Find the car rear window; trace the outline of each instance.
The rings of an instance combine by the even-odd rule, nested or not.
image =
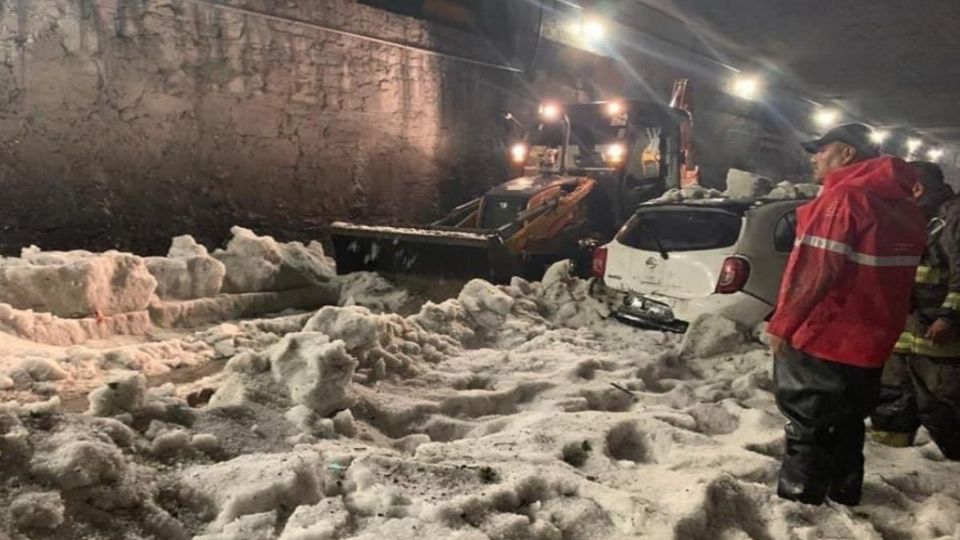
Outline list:
[[[617,239],[620,243],[640,250],[657,252],[662,251],[673,252],[718,249],[734,245],[738,240],[743,221],[741,216],[723,210],[711,209],[677,208],[642,209],[630,219],[617,235]]]

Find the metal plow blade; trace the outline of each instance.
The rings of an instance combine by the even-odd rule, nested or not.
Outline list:
[[[338,275],[359,271],[371,271],[389,274],[408,274],[458,279],[481,278],[497,283],[504,283],[518,273],[517,261],[508,253],[499,235],[494,232],[440,227],[403,228],[368,226],[337,222],[331,226],[331,237],[334,248]]]

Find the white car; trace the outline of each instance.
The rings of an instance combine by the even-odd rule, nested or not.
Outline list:
[[[746,201],[726,199],[710,199],[643,204],[611,242],[595,251],[592,269],[594,276],[601,277],[609,299],[613,298],[615,316],[622,321],[645,327],[684,333],[690,323],[703,314],[721,315],[746,327],[752,327],[768,318],[774,309],[783,272],[795,239],[796,209],[808,200],[768,200]]]

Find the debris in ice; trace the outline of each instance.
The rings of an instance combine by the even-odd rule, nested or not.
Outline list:
[[[333,282],[339,285],[340,297],[339,306],[351,306],[356,305],[365,307],[376,313],[400,312],[412,299],[406,290],[397,287],[376,273],[366,272],[356,272],[349,274],[335,277]]]

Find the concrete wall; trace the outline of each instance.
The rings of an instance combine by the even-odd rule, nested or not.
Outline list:
[[[287,238],[316,238],[329,220],[346,218],[376,221],[422,219],[462,194],[504,180],[500,112],[515,80],[510,73],[315,29],[313,23],[502,64],[493,47],[472,35],[342,0],[299,2],[250,1],[233,5],[304,22],[297,25],[184,0],[0,0],[0,248],[10,253],[31,242],[47,248],[80,247],[100,249],[116,246],[144,253],[163,252],[171,235],[191,232],[210,245],[218,243],[235,223]]]

